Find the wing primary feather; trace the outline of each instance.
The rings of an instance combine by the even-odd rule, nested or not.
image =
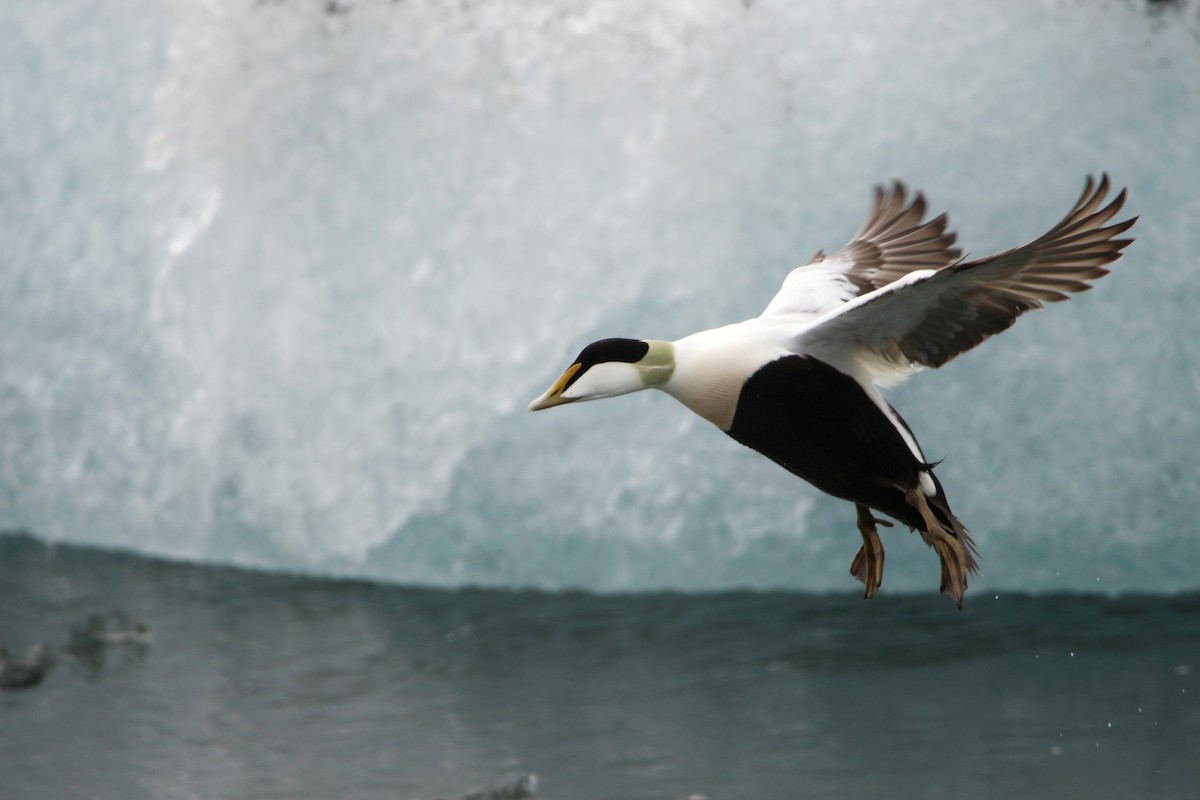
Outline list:
[[[825,355],[834,363],[877,363],[879,357],[890,363],[876,373],[891,383],[921,366],[938,367],[1012,325],[1021,314],[1091,288],[1090,282],[1110,273],[1106,266],[1119,258],[1133,238],[1117,238],[1136,223],[1137,217],[1106,225],[1126,202],[1127,190],[1123,189],[1106,203],[1111,184],[1106,172],[1098,180],[1088,175],[1083,191],[1069,212],[1045,234],[1019,247],[977,260],[960,259],[939,268],[917,272],[920,257],[895,249],[887,266],[900,278],[909,266],[908,280],[899,280],[867,293],[799,328],[792,345],[797,351]],[[945,223],[939,217],[925,225]]]
[[[904,183],[896,179],[888,186],[874,186],[870,210],[859,230],[849,243],[831,256],[820,253],[807,264],[792,271],[762,316],[789,314],[816,317],[839,307],[848,300],[865,295],[917,270],[940,269],[961,259],[961,251],[955,245],[957,234],[947,230],[948,216],[942,214],[922,223],[928,207],[924,194],[918,191],[911,198]]]

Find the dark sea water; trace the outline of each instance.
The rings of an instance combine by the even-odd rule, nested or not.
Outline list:
[[[867,604],[857,595],[758,594],[601,596],[490,591],[431,591],[174,564],[105,551],[49,546],[23,536],[0,536],[0,641],[18,653],[39,639],[52,646],[58,660],[39,686],[0,692],[0,799],[95,798],[455,798],[535,772],[538,797],[586,800],[869,797],[974,798],[1195,798],[1200,794],[1200,596],[969,595],[962,613],[942,597],[881,595]],[[68,633],[91,615],[118,610],[149,625],[154,639],[147,645],[68,651]]]

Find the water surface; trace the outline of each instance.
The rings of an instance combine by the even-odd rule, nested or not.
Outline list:
[[[935,798],[986,797],[1191,798],[1200,784],[1200,596],[1128,597],[969,594],[962,613],[936,595],[881,595],[869,603],[852,594],[739,593],[608,596],[491,591],[436,591],[310,579],[179,564],[0,535],[0,640],[18,650],[41,638],[59,649],[59,662],[38,688],[0,693],[0,795],[8,800],[31,798],[448,798],[531,771],[540,777],[538,797],[578,800],[888,796]],[[148,623],[155,637],[148,647],[109,647],[84,658],[63,652],[70,628],[91,614],[117,609]]]

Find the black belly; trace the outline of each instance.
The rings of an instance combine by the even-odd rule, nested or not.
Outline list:
[[[904,492],[919,483],[920,470],[927,467],[912,452],[893,423],[853,378],[812,357],[786,356],[763,367],[748,380],[741,391],[732,427],[726,432],[737,441],[756,450],[828,494],[879,510],[912,527],[924,528],[918,513],[905,501]]]

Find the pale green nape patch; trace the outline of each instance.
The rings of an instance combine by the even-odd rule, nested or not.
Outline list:
[[[671,342],[663,340],[644,340],[649,346],[649,350],[643,358],[635,364],[647,389],[660,387],[668,381],[674,372],[675,366],[674,346]]]

